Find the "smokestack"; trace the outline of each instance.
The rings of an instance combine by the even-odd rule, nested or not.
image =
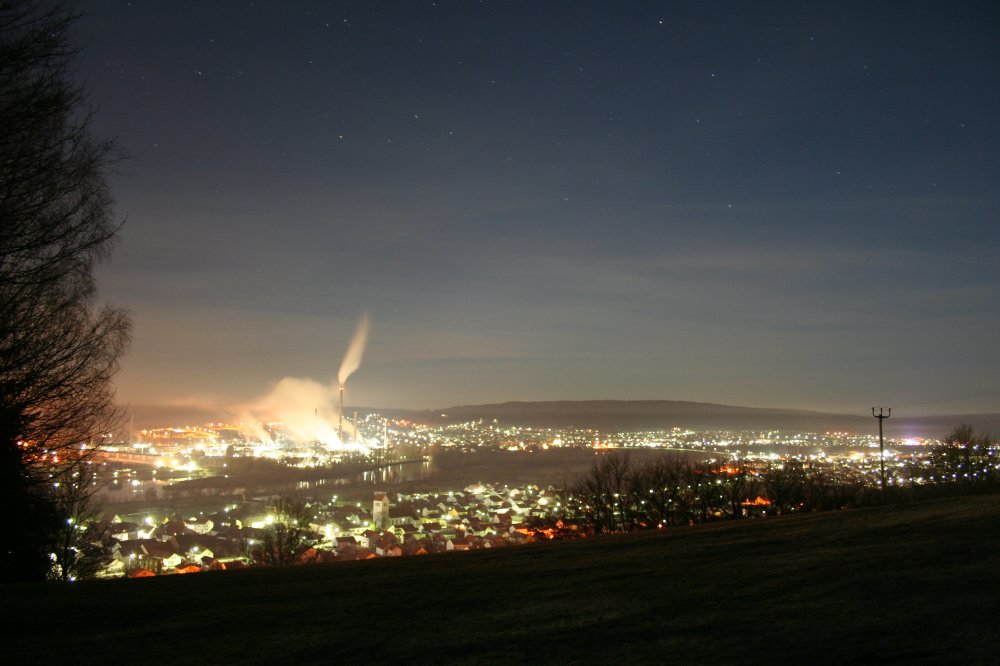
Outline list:
[[[344,388],[344,384],[342,381],[339,385],[339,412],[338,433],[338,437],[343,444],[343,408]]]
[[[354,436],[353,434],[353,439],[355,443],[359,442],[358,422],[357,411],[353,411],[353,420],[352,424],[353,430]]]

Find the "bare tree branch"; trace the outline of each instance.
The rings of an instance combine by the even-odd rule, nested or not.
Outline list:
[[[23,0],[0,1],[0,464],[0,485],[5,501],[39,509],[40,514],[26,535],[4,536],[0,548],[4,577],[20,577],[33,568],[20,560],[35,551],[16,540],[40,540],[48,520],[62,509],[50,492],[54,484],[75,478],[81,462],[121,416],[115,411],[112,381],[128,343],[132,323],[125,311],[98,303],[94,268],[109,256],[120,223],[112,217],[112,198],[105,179],[119,155],[113,142],[95,139],[90,132],[91,113],[82,89],[73,82],[71,64],[77,52],[68,35],[77,14],[66,4]]]

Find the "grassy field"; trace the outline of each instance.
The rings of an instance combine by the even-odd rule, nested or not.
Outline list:
[[[851,511],[709,525],[617,537],[532,545],[511,549],[272,570],[254,570],[77,584],[5,587],[4,626],[9,630],[3,663],[299,663],[595,663],[1000,663],[1000,496],[984,496]]]

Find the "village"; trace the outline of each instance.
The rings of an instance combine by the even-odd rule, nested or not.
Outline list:
[[[373,491],[367,502],[357,497],[342,499],[335,495],[326,501],[313,499],[303,504],[311,517],[307,532],[313,536],[311,546],[295,554],[295,564],[325,563],[508,547],[545,539],[579,537],[578,526],[559,519],[563,501],[559,490],[551,487],[474,484],[457,491],[412,493]],[[278,497],[262,497],[230,504],[213,513],[200,512],[192,516],[141,514],[115,514],[107,523],[109,561],[101,577],[140,577],[242,568],[255,565],[254,553],[266,541],[268,534],[281,519],[272,512]]]

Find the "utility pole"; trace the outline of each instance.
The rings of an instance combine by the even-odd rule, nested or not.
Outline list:
[[[872,407],[872,413],[873,417],[878,419],[879,425],[879,439],[880,461],[881,483],[881,490],[882,500],[884,503],[885,495],[886,479],[884,463],[883,420],[891,417],[891,408],[888,408],[888,413],[883,413],[883,409],[881,406],[877,415],[875,412],[875,407]]]

